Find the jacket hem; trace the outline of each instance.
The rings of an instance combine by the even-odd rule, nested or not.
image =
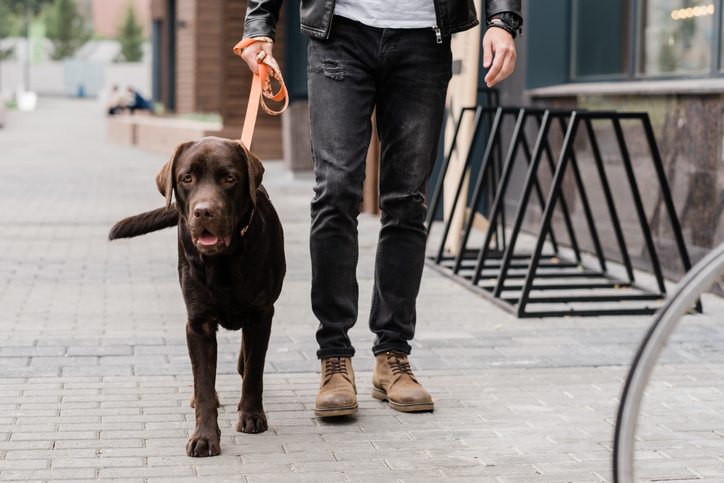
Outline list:
[[[244,26],[244,30],[243,39],[248,38],[264,36],[271,38],[272,40],[276,40],[276,30],[275,25],[273,25],[263,19],[258,20],[247,20]]]
[[[502,8],[502,9],[495,10],[490,13],[486,12],[487,18],[488,20],[493,17],[499,14],[506,13],[512,13],[516,15],[520,18],[521,22],[521,27],[523,23],[523,18],[520,12],[518,12],[514,10]]]
[[[312,38],[319,39],[326,39],[326,31],[322,29],[306,26],[302,24],[300,28],[302,34],[306,35]]]
[[[463,31],[468,30],[480,24],[479,20],[476,18],[470,21],[459,24],[453,26],[445,27],[441,29],[441,35],[446,36],[451,35]]]

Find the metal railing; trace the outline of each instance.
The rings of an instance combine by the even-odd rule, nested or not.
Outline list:
[[[485,153],[472,195],[467,204],[468,210],[457,249],[452,253],[445,249],[447,238],[453,228],[453,216],[447,216],[440,244],[427,261],[429,265],[520,317],[627,315],[649,315],[654,313],[667,293],[657,251],[646,215],[621,121],[638,121],[643,129],[661,194],[684,270],[690,270],[690,262],[648,114],[480,106],[462,109],[456,123],[453,140],[443,163],[437,185],[430,202],[427,225],[429,235],[443,191],[443,179],[448,172],[450,160],[457,147],[459,130],[465,116],[473,113],[472,136],[462,172],[456,186],[453,207],[458,204],[473,157],[473,148],[482,136],[487,136]],[[593,121],[608,121],[613,129],[638,222],[657,288],[653,290],[637,283],[611,187],[606,171]],[[588,141],[625,272],[623,277],[610,272],[574,147],[580,128]],[[574,184],[582,206],[588,235],[592,241],[597,267],[584,261],[570,208],[562,194],[563,179],[569,165],[573,174]],[[514,219],[507,234],[504,204],[516,160],[521,150],[527,165],[527,172]],[[533,251],[528,253],[515,251],[534,189],[542,210],[542,220]],[[489,226],[482,246],[472,249],[468,247],[474,218],[486,189],[493,201],[488,215]],[[553,215],[557,207],[561,211],[572,259],[561,254],[559,234],[554,232]],[[516,120],[505,159],[501,159],[502,123],[507,118]],[[565,135],[556,162],[554,158],[550,133],[556,123]],[[539,168],[544,157],[552,174],[552,182],[546,194],[539,178]],[[537,134],[533,148],[525,133],[532,123]],[[555,309],[529,310],[530,303],[544,307],[559,304]],[[641,302],[643,306],[624,305],[620,302]],[[551,250],[543,252],[547,240]]]

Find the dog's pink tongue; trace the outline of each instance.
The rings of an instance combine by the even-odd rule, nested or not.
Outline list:
[[[205,245],[214,245],[218,242],[218,238],[209,232],[205,230],[200,236],[198,240],[200,244]]]

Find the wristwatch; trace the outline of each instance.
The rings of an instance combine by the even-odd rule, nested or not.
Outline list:
[[[522,27],[523,21],[518,15],[511,12],[505,12],[486,22],[488,28],[494,27],[501,28],[511,34],[514,39],[516,38],[518,33],[522,33]]]

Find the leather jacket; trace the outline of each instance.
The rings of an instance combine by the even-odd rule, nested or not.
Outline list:
[[[437,21],[436,32],[439,36],[445,36],[471,28],[479,24],[473,0],[434,0]],[[264,36],[274,39],[276,34],[276,26],[283,0],[248,0],[248,5],[245,23],[244,38]],[[322,39],[329,37],[335,6],[335,0],[301,0],[301,32],[313,38]],[[503,12],[512,12],[522,19],[521,10],[521,0],[485,0],[486,8],[486,15],[488,19]]]

